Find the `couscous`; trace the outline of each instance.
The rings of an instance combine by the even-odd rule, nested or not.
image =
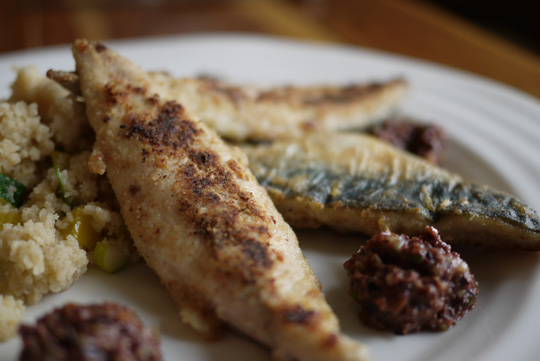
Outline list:
[[[87,269],[88,265],[94,263],[108,271],[115,271],[124,264],[138,258],[119,213],[115,198],[106,178],[91,174],[87,165],[93,141],[93,134],[88,125],[84,113],[84,103],[54,82],[39,74],[34,67],[18,68],[11,97],[0,102],[0,173],[4,181],[0,182],[0,197],[0,235],[0,340],[6,340],[15,336],[26,306],[35,303],[49,292],[60,292],[70,287]],[[10,195],[17,189],[24,189],[24,196],[19,205],[11,202]]]

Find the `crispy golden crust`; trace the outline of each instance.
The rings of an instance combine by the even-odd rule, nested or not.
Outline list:
[[[179,306],[182,319],[207,336],[217,336],[221,320],[269,346],[276,354],[301,360],[366,360],[365,348],[339,333],[338,321],[326,302],[319,283],[300,250],[295,235],[276,210],[263,188],[257,184],[253,176],[238,160],[235,153],[209,128],[192,118],[180,104],[174,101],[165,101],[153,94],[148,76],[131,63],[100,44],[77,41],[74,45],[74,54],[90,123],[96,132],[95,167],[98,172],[106,171],[121,207],[122,214],[139,251],[151,268],[156,272]]]
[[[287,139],[300,137],[314,132],[342,130],[363,127],[393,114],[409,90],[408,84],[402,77],[383,82],[359,83],[343,86],[320,85],[299,87],[287,86],[268,88],[234,85],[210,77],[186,78],[175,78],[165,73],[150,73],[155,91],[188,107],[189,111],[224,137],[234,141]],[[81,93],[78,76],[73,73],[57,71],[49,71],[47,75],[75,94]]]
[[[303,87],[284,86],[265,89],[254,87],[233,85],[211,78],[174,78],[162,73],[152,73],[153,81],[161,87],[160,91],[183,104],[198,117],[224,137],[235,141],[250,140],[271,140],[300,137],[313,132],[339,130],[363,127],[368,124],[387,117],[394,112],[408,92],[408,83],[400,78],[378,83],[353,84],[348,86],[330,86],[326,85]]]

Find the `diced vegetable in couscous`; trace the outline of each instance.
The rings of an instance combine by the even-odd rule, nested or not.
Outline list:
[[[131,261],[136,261],[138,257],[118,210],[115,197],[106,178],[91,174],[87,168],[94,136],[84,115],[84,103],[52,81],[39,74],[34,67],[17,69],[17,77],[13,85],[11,98],[0,102],[0,213],[0,341],[15,336],[26,305],[36,303],[47,293],[65,291],[94,263],[108,272],[115,272]]]
[[[92,216],[84,211],[84,207],[77,207],[71,212],[73,220],[68,223],[68,227],[62,230],[62,235],[66,238],[70,236],[74,237],[78,242],[80,247],[88,251],[93,251],[97,243],[101,237],[100,233],[93,228],[92,223]]]
[[[21,216],[19,210],[12,205],[8,203],[2,203],[0,200],[0,228],[3,228],[4,223],[5,224],[16,224],[20,222],[21,218]]]
[[[19,207],[23,203],[26,193],[26,187],[16,180],[6,175],[0,173],[0,203],[9,203],[15,207]]]
[[[94,250],[94,261],[99,268],[107,272],[112,273],[118,272],[120,270],[125,266],[129,259],[129,249],[127,249],[123,243],[104,240],[97,243]]]

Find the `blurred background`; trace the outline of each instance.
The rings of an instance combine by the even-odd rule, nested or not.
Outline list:
[[[452,66],[498,80],[540,97],[540,23],[535,1],[523,0],[503,1],[469,0],[68,0],[0,0],[0,53],[36,47],[68,43],[78,37],[100,40],[207,32],[236,32],[266,34],[312,40],[354,45],[401,54]]]
[[[473,1],[465,0],[423,0],[426,2],[437,5],[446,10],[448,10],[452,13],[476,24],[505,38],[529,49],[537,54],[540,54],[540,22],[538,18],[540,13],[539,6],[536,1],[526,0],[502,1],[480,0]]]

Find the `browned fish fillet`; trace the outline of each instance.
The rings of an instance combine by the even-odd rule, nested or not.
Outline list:
[[[408,85],[404,79],[398,79],[377,83],[353,84],[346,86],[321,85],[300,87],[286,86],[267,88],[234,85],[212,78],[176,78],[160,73],[152,73],[153,82],[160,85],[162,94],[167,94],[169,98],[177,100],[225,138],[236,141],[249,140],[272,140],[299,137],[311,132],[360,128],[370,123],[387,117],[394,112],[408,91]]]
[[[340,333],[337,319],[327,303],[315,275],[299,249],[296,236],[277,211],[263,189],[235,157],[234,153],[211,129],[191,118],[177,102],[164,100],[153,94],[148,75],[130,62],[101,44],[81,40],[74,43],[73,50],[89,120],[96,133],[94,152],[89,166],[95,172],[102,174],[106,172],[120,204],[122,215],[140,253],[159,277],[179,306],[181,318],[200,332],[210,337],[218,335],[223,322],[270,347],[276,356],[301,360],[367,360],[365,347]]]
[[[330,131],[359,128],[386,118],[393,113],[408,92],[408,83],[402,79],[396,79],[385,82],[357,83],[345,86],[319,85],[302,87],[284,86],[265,89],[253,86],[231,84],[212,78],[205,77],[191,78],[175,78],[165,73],[149,73],[156,91],[169,99],[174,99],[185,106],[201,120],[216,130],[222,136],[233,141],[254,140],[270,140],[294,138],[318,131]],[[79,93],[78,77],[75,73],[49,71],[47,75],[74,93]]]

